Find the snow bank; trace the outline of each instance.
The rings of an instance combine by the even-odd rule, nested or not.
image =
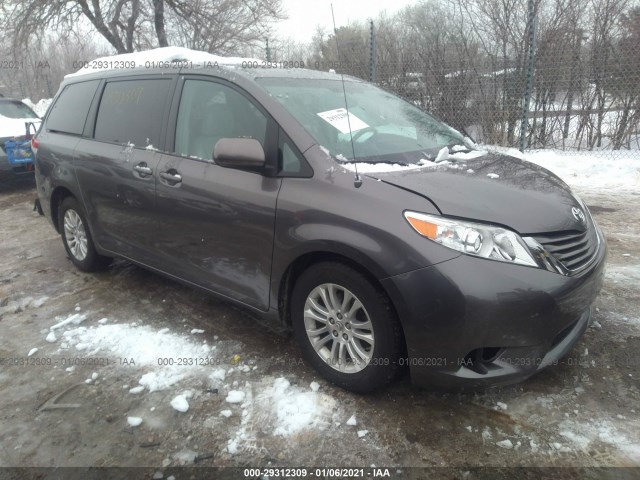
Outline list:
[[[637,191],[640,186],[640,159],[637,152],[610,151],[594,152],[565,152],[550,150],[539,150],[525,153],[524,159],[548,169],[556,174],[572,187],[577,187],[595,189],[628,189]]]
[[[37,104],[34,104],[29,97],[21,100],[24,103],[32,109],[39,117],[43,117],[47,110],[53,99],[51,98],[43,99],[39,100]]]
[[[201,51],[193,50],[181,47],[164,47],[144,51],[110,56],[98,58],[90,62],[85,66],[76,72],[66,75],[65,78],[88,74],[103,70],[111,70],[114,66],[117,68],[137,68],[142,67],[153,68],[156,63],[163,62],[186,62],[202,66],[214,65],[223,66],[240,66],[245,62],[257,62],[262,63],[262,61],[250,58],[234,57],[225,57]]]

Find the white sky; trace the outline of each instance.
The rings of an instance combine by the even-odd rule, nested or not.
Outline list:
[[[376,18],[380,12],[385,11],[390,14],[399,10],[408,5],[416,3],[416,0],[294,0],[283,0],[283,9],[289,18],[276,26],[275,33],[280,39],[290,37],[296,41],[304,43],[310,43],[318,25],[322,26],[326,33],[331,33],[333,29],[331,10],[331,4],[333,3],[336,27],[345,26],[351,23]]]

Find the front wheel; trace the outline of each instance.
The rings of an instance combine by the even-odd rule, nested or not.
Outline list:
[[[63,200],[59,209],[59,222],[62,240],[66,251],[73,264],[79,269],[83,271],[88,272],[104,269],[110,263],[111,259],[98,254],[96,250],[87,224],[86,219],[81,207],[75,198],[68,197]]]
[[[402,335],[399,323],[386,295],[359,272],[342,264],[332,262],[313,265],[299,277],[293,291],[291,309],[294,334],[301,347],[304,356],[327,380],[348,390],[359,392],[372,391],[386,386],[396,377],[399,370],[399,360],[402,350]]]

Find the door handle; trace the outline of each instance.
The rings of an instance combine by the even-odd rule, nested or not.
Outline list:
[[[153,172],[151,168],[148,167],[146,163],[143,162],[134,166],[133,169],[137,172],[142,176],[147,176],[152,175]]]
[[[160,175],[161,178],[172,184],[176,184],[182,182],[182,176],[176,172],[176,173],[165,172],[161,172]]]

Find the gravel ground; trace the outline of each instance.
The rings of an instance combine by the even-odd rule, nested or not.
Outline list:
[[[393,478],[423,478],[409,467],[454,467],[452,478],[469,478],[467,472],[475,467],[536,466],[640,466],[640,197],[637,193],[578,190],[606,234],[610,252],[604,289],[596,302],[594,323],[567,358],[521,385],[467,394],[441,394],[416,389],[405,378],[380,394],[356,396],[325,383],[302,361],[292,338],[269,328],[235,307],[124,262],[116,262],[106,273],[86,274],[77,271],[66,257],[62,243],[48,221],[31,210],[36,192],[32,181],[0,184],[0,358],[6,359],[0,370],[0,467],[15,466],[147,466],[164,473],[179,465],[214,466],[388,466]],[[163,367],[149,361],[159,348],[174,358],[203,348],[210,363],[191,368]],[[70,371],[69,359],[85,359]],[[163,335],[165,344],[144,341]],[[189,405],[185,412],[174,408],[183,402]],[[7,359],[17,359],[24,364],[8,364]],[[52,330],[52,326],[66,320],[67,324]]]

